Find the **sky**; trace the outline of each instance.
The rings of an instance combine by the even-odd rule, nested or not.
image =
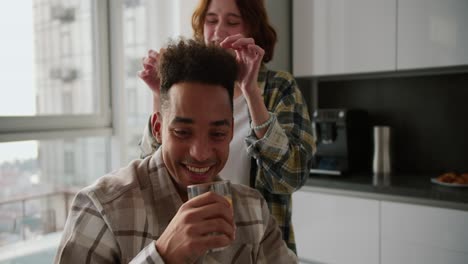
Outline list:
[[[20,142],[4,142],[0,143],[0,164],[7,161],[21,160],[33,158],[37,158],[37,141],[22,141]]]
[[[0,115],[34,115],[36,107],[35,102],[35,91],[34,82],[35,76],[33,64],[34,62],[33,22],[32,5],[32,0],[20,0],[18,1],[10,1],[7,8],[0,8],[0,36],[2,36],[0,43]],[[0,163],[6,160],[25,159],[37,156],[37,142],[33,141],[25,142],[0,143]]]
[[[32,0],[23,0],[19,1],[12,1],[7,8],[0,8],[0,33],[2,37],[0,44],[0,115],[17,115],[34,114],[35,108],[35,104],[34,95],[35,91],[33,83],[34,78],[33,65],[33,31]]]

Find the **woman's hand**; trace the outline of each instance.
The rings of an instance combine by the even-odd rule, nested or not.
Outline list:
[[[254,38],[247,38],[240,34],[230,36],[225,39],[220,43],[221,47],[225,48],[229,48],[234,50],[236,54],[236,59],[239,66],[239,74],[238,78],[240,86],[244,96],[248,97],[251,93],[257,91],[257,80],[259,71],[265,51],[262,48],[255,44]]]
[[[159,53],[153,50],[149,50],[147,56],[143,58],[142,62],[143,70],[142,70],[138,72],[138,76],[147,84],[152,91],[154,93],[158,93],[159,95],[160,89],[160,79],[158,73],[158,66],[160,55],[162,53]]]
[[[160,78],[158,74],[158,71],[160,55],[165,51],[162,48],[159,53],[153,50],[149,50],[147,57],[144,57],[142,61],[143,66],[143,70],[139,71],[138,75],[148,86],[151,90],[153,94],[153,112],[155,113],[159,110],[160,84]]]
[[[239,66],[239,76],[238,78],[241,90],[246,100],[253,125],[257,125],[265,123],[269,118],[270,116],[263,100],[260,89],[258,87],[257,81],[260,68],[265,52],[262,48],[255,44],[254,38],[246,38],[240,34],[236,34],[228,37],[221,42],[221,47],[235,50],[237,62]],[[262,138],[265,134],[268,128],[266,127],[255,131],[257,138]]]

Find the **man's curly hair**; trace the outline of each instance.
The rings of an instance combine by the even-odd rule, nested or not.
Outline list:
[[[214,85],[222,85],[228,92],[232,109],[234,85],[238,74],[238,67],[235,58],[225,50],[215,45],[207,45],[201,42],[194,40],[189,40],[181,39],[175,42],[172,40],[162,54],[159,67],[159,74],[161,82],[161,107],[168,101],[168,90],[175,84],[183,82],[193,82]]]

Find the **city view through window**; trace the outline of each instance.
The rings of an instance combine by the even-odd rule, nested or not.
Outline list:
[[[0,43],[0,116],[79,115],[93,114],[100,109],[99,90],[96,79],[97,71],[94,58],[99,51],[93,46],[95,35],[93,24],[95,13],[93,0],[74,0],[66,1],[44,0],[12,1],[8,9],[4,8],[0,13],[0,35],[22,36],[11,41],[7,38]],[[111,137],[74,137],[43,140],[0,142],[0,247],[0,252],[12,244],[19,243],[59,231],[63,228],[67,214],[68,207],[77,190],[91,183],[112,169],[110,165],[111,153],[110,149]],[[119,106],[124,110],[121,117],[127,130],[122,138],[128,154],[123,158],[129,160],[139,157],[138,143],[152,108],[150,92],[136,76],[142,58],[148,50],[146,20],[148,10],[147,1],[129,0],[122,2],[123,34],[125,70],[123,100]],[[50,259],[50,251],[45,256]]]
[[[1,129],[5,123],[0,123],[0,137],[7,133],[0,142],[0,264],[23,263],[51,263],[56,250],[72,199],[78,190],[90,184],[103,175],[126,164],[131,160],[140,157],[139,142],[152,110],[151,92],[136,74],[141,68],[141,61],[150,48],[158,50],[171,38],[192,35],[190,16],[199,0],[123,0],[115,1],[93,0],[22,0],[9,2],[8,8],[0,9],[0,34],[5,37],[0,44],[0,118],[5,117],[15,121],[25,117],[32,118],[98,116],[103,109],[111,109],[113,117],[118,123],[112,125],[112,134],[83,135],[78,131],[63,136],[60,131],[50,136],[35,138],[34,133],[26,130],[21,132],[32,135],[26,140],[19,138],[9,139],[8,131]],[[110,36],[105,48],[95,44],[101,35],[97,34],[97,23],[104,13],[121,22],[103,26],[101,30],[114,30],[116,38]],[[112,54],[107,74],[102,72],[96,61],[103,54]],[[114,98],[108,98],[109,105],[104,105],[102,98],[104,88],[109,88]],[[110,76],[106,83],[114,85],[102,88],[102,76]],[[120,73],[111,76],[111,71]]]
[[[95,73],[93,39],[92,17],[94,12],[91,1],[68,1],[66,5],[58,1],[30,1],[14,1],[8,9],[2,9],[0,17],[0,33],[12,37],[4,39],[0,45],[0,81],[2,85],[0,92],[0,116],[74,115],[91,114],[97,111],[99,99]],[[87,185],[108,170],[106,153],[108,138],[71,138],[51,140],[6,142],[0,143],[0,184],[2,188],[0,194],[0,247],[26,240],[61,230],[65,222],[67,206],[77,188]]]

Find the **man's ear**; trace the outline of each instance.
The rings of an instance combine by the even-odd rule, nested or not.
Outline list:
[[[151,118],[151,124],[152,132],[153,136],[160,145],[162,142],[161,127],[162,121],[162,117],[159,111],[158,113],[154,113]]]

